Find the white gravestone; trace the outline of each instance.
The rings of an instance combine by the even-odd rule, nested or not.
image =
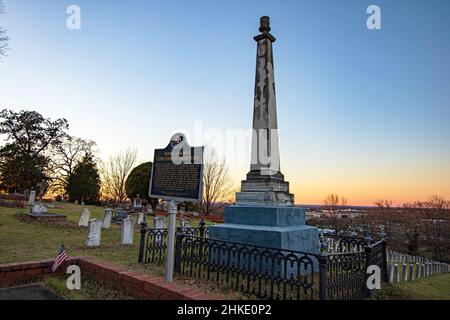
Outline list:
[[[189,228],[191,227],[189,223],[189,220],[183,219],[180,222],[180,226],[182,230],[186,230],[184,229]]]
[[[137,224],[139,227],[144,220],[144,212],[139,212],[137,218]]]
[[[102,224],[101,221],[97,221],[96,219],[93,219],[89,221],[88,228],[88,234],[86,242],[87,247],[95,247],[100,246],[101,234],[101,228]]]
[[[156,217],[153,219],[154,223],[154,228],[157,229],[164,229],[166,228],[166,224],[165,219],[164,217]]]
[[[133,207],[136,208],[141,208],[142,206],[142,199],[138,198],[135,198],[134,200]]]
[[[33,189],[30,193],[28,203],[28,205],[33,206],[35,201],[36,191],[34,190]]]
[[[102,228],[105,229],[110,229],[112,216],[112,209],[105,209],[104,216],[102,224]]]
[[[133,243],[134,221],[130,218],[125,218],[122,223],[121,234],[121,244],[124,245],[132,245]]]
[[[37,203],[36,205],[35,203],[32,209],[32,213],[35,214],[44,214],[48,212],[48,209],[41,203]]]
[[[89,223],[90,217],[90,211],[86,208],[85,207],[82,211],[79,221],[78,225],[82,227],[87,227]]]
[[[165,229],[166,227],[166,225],[164,217],[154,217],[153,222],[154,220],[154,229]],[[159,245],[162,241],[162,235],[163,233],[158,231],[155,235],[155,244]]]

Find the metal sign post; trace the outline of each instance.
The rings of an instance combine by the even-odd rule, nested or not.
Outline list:
[[[176,222],[177,204],[175,200],[170,200],[168,210],[168,237],[167,256],[166,263],[165,278],[167,282],[173,282],[174,259],[175,237]]]
[[[181,133],[176,133],[172,137],[168,146],[163,149],[156,149],[155,151],[150,182],[149,197],[154,198],[162,199],[169,202],[168,213],[168,226],[167,253],[165,278],[167,282],[172,282],[173,278],[175,254],[175,237],[176,223],[177,203],[184,202],[199,202],[202,200],[203,178],[203,147],[191,147],[187,142],[186,136]]]

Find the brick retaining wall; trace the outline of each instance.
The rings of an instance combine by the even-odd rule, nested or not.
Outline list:
[[[132,297],[137,299],[158,300],[216,300],[222,298],[219,296],[205,293],[187,286],[174,283],[166,283],[162,277],[153,276],[139,272],[132,271],[105,261],[90,257],[78,257],[68,259],[55,273],[60,275],[64,274],[68,265],[74,264],[80,266],[82,277],[86,276],[97,281],[103,282],[109,286],[120,290]],[[13,263],[0,265],[0,287],[12,286],[21,282],[38,279],[46,275],[52,273],[50,269],[54,260],[43,260],[21,263]]]

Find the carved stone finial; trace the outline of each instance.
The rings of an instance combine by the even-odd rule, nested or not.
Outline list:
[[[271,29],[270,24],[270,17],[266,16],[262,16],[260,19],[260,26],[259,31],[263,33],[267,33],[270,32]]]

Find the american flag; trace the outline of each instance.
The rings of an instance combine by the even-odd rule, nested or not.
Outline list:
[[[60,265],[68,258],[68,256],[64,247],[64,245],[61,245],[59,255],[57,256],[51,269],[53,273],[54,272],[55,272]]]

